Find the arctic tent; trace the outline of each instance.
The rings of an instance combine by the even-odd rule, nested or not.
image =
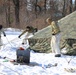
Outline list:
[[[67,44],[69,48],[76,51],[75,48],[76,50],[75,46],[76,48],[76,11],[74,11],[74,12],[70,14],[65,17],[61,18],[63,19],[58,20],[58,24],[60,28],[61,32],[61,42],[60,47],[61,49],[67,46]],[[51,52],[50,42],[52,34],[51,36],[51,26],[48,26],[44,28],[35,33],[35,35],[31,38],[29,40],[31,50],[32,49],[37,52],[45,52],[43,53]]]

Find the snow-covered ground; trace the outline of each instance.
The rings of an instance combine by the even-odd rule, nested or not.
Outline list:
[[[8,60],[12,59],[16,59],[16,50],[19,49],[17,48],[21,46],[21,44],[23,37],[21,39],[17,38],[18,36],[21,32],[22,31],[13,31],[11,28],[9,29],[6,31],[5,31],[7,36],[5,38],[2,33],[2,37],[3,43],[4,44],[0,51],[0,75],[76,75],[76,72],[73,72],[73,73],[65,71],[65,68],[70,68],[68,69],[72,68],[76,69],[76,56],[69,56],[63,55],[60,57],[54,57],[55,54],[51,53],[35,53],[32,49],[30,52],[30,64],[32,65],[19,65],[21,64],[15,65],[13,64],[9,61]],[[3,57],[8,57],[5,59],[1,58]],[[58,65],[56,66],[51,66],[55,64],[56,64]]]

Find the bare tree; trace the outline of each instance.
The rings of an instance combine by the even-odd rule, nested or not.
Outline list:
[[[76,9],[76,0],[75,1],[74,12]]]
[[[16,24],[17,26],[20,22],[19,15],[20,6],[19,8],[19,0],[13,0],[13,2],[15,6],[15,12]]]
[[[5,3],[4,7],[6,16],[6,24],[9,28],[11,23],[10,20],[10,0],[4,0],[4,5]]]
[[[65,8],[66,2],[66,0],[64,0],[63,11],[62,16],[63,14],[63,18],[65,16],[65,12],[66,6]]]
[[[11,21],[10,23],[10,0],[8,0],[8,13],[7,11],[8,15],[7,19],[8,17],[8,24],[10,28]]]
[[[72,4],[72,0],[70,0],[69,12],[70,13],[72,13],[72,8],[73,10]]]

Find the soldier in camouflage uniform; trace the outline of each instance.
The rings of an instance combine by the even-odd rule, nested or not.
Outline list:
[[[56,57],[60,57],[61,56],[59,44],[60,44],[60,29],[57,22],[56,21],[52,21],[51,17],[50,19],[49,17],[46,21],[49,25],[50,23],[51,29],[52,27],[52,32],[51,45],[52,52],[56,53],[55,56]]]
[[[1,47],[3,44],[1,37],[1,33],[3,33],[3,34],[6,38],[6,35],[3,29],[3,27],[4,26],[0,25],[0,50],[1,48]]]
[[[24,34],[25,34],[25,38],[23,40],[22,44],[26,44],[27,41],[28,43],[28,38],[34,37],[33,36],[36,31],[37,33],[37,28],[33,28],[32,26],[27,26],[25,30],[18,36],[19,38]]]

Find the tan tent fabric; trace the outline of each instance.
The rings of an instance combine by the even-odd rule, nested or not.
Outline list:
[[[60,26],[60,28],[62,32],[62,38],[72,38],[76,39],[76,11],[67,16],[63,18],[58,21]]]

